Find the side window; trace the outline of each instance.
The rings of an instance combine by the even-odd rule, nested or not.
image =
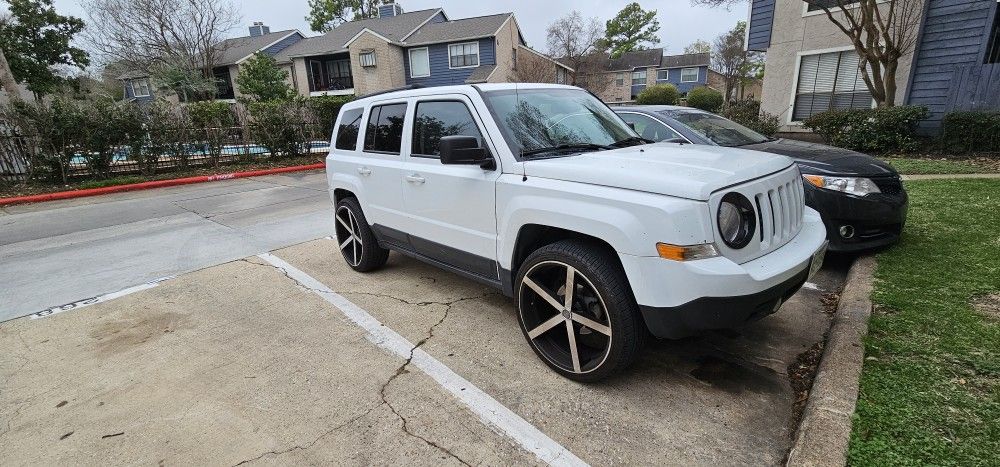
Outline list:
[[[417,105],[413,131],[412,154],[422,156],[437,157],[439,153],[439,145],[442,137],[447,136],[463,135],[476,137],[482,146],[482,136],[470,112],[464,103],[456,101],[433,101],[429,102],[421,102]]]
[[[661,122],[651,117],[644,115],[632,113],[624,113],[620,115],[624,121],[634,125],[636,131],[642,137],[651,141],[658,142],[676,138],[682,138],[684,137]]]
[[[360,125],[363,113],[363,109],[355,109],[344,112],[339,127],[338,125],[335,148],[340,150],[355,151],[360,129]]]
[[[372,107],[367,125],[364,149],[368,151],[399,154],[401,149],[403,126],[407,104],[403,104],[394,104]]]

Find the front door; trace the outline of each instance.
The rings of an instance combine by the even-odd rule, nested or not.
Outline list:
[[[487,139],[483,137],[481,121],[470,101],[463,95],[447,95],[417,101],[412,110],[412,130],[408,136],[407,161],[402,174],[402,190],[406,213],[412,221],[408,230],[411,244],[416,252],[435,260],[487,279],[497,280],[496,246],[497,236],[495,201],[495,184],[500,175],[500,169],[485,170],[477,165],[445,165],[440,162],[438,148],[440,140],[443,136],[464,135],[478,137],[480,144],[494,154]]]

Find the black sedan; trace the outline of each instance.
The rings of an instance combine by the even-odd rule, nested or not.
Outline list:
[[[908,203],[908,198],[898,173],[889,165],[873,157],[857,152],[825,145],[786,139],[769,138],[723,117],[693,108],[674,106],[631,106],[614,108],[616,112],[644,138],[651,141],[715,145],[756,150],[789,156],[799,165],[804,181],[806,204],[820,213],[826,226],[832,251],[858,251],[890,245],[898,241],[905,222]]]

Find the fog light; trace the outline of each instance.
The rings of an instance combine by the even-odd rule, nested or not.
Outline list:
[[[845,225],[840,227],[839,232],[842,238],[847,239],[852,238],[855,234],[855,230],[853,226],[849,225]]]

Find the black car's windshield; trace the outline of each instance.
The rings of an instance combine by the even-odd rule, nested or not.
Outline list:
[[[719,146],[733,147],[766,142],[769,138],[728,119],[706,112],[680,111],[670,111],[669,116],[688,127],[695,132],[707,138]]]
[[[601,150],[635,144],[644,144],[643,140],[612,111],[604,104],[587,92],[576,89],[530,89],[516,90],[489,91],[484,93],[488,104],[513,153],[525,157]]]

